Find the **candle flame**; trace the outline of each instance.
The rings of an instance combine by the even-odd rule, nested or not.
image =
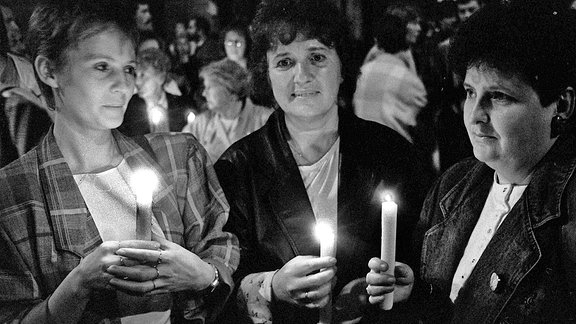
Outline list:
[[[196,116],[194,113],[195,112],[190,112],[187,116],[187,121],[188,123],[192,123],[195,120]]]
[[[153,194],[158,184],[158,178],[153,170],[147,169],[143,169],[137,170],[133,173],[131,180],[132,187],[136,196],[137,201],[141,203],[151,203]]]
[[[381,201],[384,202],[394,202],[394,197],[392,193],[388,191],[386,191],[381,194]]]
[[[323,242],[333,242],[335,236],[334,232],[329,224],[324,222],[317,222],[316,226],[315,227],[315,235],[318,241]]]
[[[160,109],[162,108],[154,107],[150,110],[149,115],[149,117],[151,121],[154,125],[158,125],[162,120],[164,117],[163,111]]]

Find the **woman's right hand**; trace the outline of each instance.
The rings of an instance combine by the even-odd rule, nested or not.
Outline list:
[[[335,280],[336,270],[336,259],[332,257],[297,256],[285,264],[274,276],[272,280],[272,290],[276,299],[293,304],[313,308],[321,307],[327,304],[332,287],[332,281]],[[324,269],[316,273],[312,273],[320,270]]]
[[[109,283],[114,276],[106,271],[112,265],[133,266],[141,263],[140,261],[120,256],[114,253],[121,248],[138,248],[143,249],[158,250],[161,245],[157,242],[153,241],[131,240],[125,241],[108,241],[104,242],[96,249],[81,260],[79,265],[71,272],[76,278],[78,293],[79,296],[88,296],[93,289],[115,289]]]

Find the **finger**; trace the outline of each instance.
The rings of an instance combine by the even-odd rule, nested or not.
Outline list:
[[[328,296],[326,296],[322,298],[321,299],[312,301],[310,303],[303,305],[307,308],[313,309],[326,306],[330,297]]]
[[[168,240],[163,237],[157,235],[153,233],[152,234],[152,240],[158,242],[156,243],[160,244],[160,249],[166,250],[167,249],[172,245],[174,244],[174,243]]]
[[[381,295],[379,296],[369,296],[369,298],[368,299],[371,304],[378,304],[383,302],[385,298],[385,295]]]
[[[310,290],[311,288],[318,287],[324,285],[330,285],[332,281],[336,274],[335,267],[330,267],[323,271],[307,275],[301,279],[300,284],[300,289],[306,289]]]
[[[130,248],[139,249],[154,250],[158,250],[160,247],[160,243],[158,242],[146,240],[126,240],[124,241],[120,241],[119,243],[119,247],[117,248]]]
[[[294,274],[298,276],[303,276],[309,273],[317,271],[323,268],[328,268],[332,267],[336,265],[336,259],[332,257],[303,256],[299,256],[291,260],[295,269]]]
[[[119,278],[114,278],[110,280],[109,284],[121,290],[128,292],[140,294],[144,294],[153,290],[157,288],[158,280],[154,281],[149,281],[139,282],[121,279]]]
[[[383,273],[369,272],[366,276],[366,280],[367,284],[372,285],[380,285],[384,286],[388,285],[392,285],[395,283],[396,279],[394,276]]]
[[[116,255],[119,255],[139,260],[151,263],[161,263],[166,261],[166,251],[160,250],[139,249],[135,248],[121,248],[116,251]]]
[[[107,272],[113,275],[118,278],[126,278],[133,281],[137,281],[142,282],[151,280],[156,279],[160,276],[160,269],[145,265],[140,265],[129,267],[117,266],[113,265],[108,268]]]
[[[371,296],[380,296],[391,292],[394,290],[394,286],[382,286],[368,285],[366,289],[367,293]]]
[[[320,286],[313,290],[309,290],[307,296],[307,298],[311,301],[315,302],[318,304],[319,301],[330,294],[331,290],[331,285],[332,284],[328,283],[327,284]]]
[[[374,257],[375,258],[371,258],[368,264],[368,266],[372,271],[379,272],[383,272],[387,271],[389,267],[387,263],[384,261],[378,258]]]
[[[413,278],[413,272],[411,268],[406,264],[398,262],[397,262],[394,270],[395,274],[395,275],[398,279],[403,278],[409,279]]]

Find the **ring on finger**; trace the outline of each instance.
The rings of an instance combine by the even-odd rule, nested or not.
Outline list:
[[[121,266],[125,266],[124,258],[122,257],[120,257],[120,264]]]
[[[152,280],[153,288],[152,290],[155,290],[156,288],[155,279]]]
[[[163,250],[162,251],[160,248],[159,253],[156,263],[157,263],[157,265],[162,263],[162,254]]]
[[[154,268],[156,271],[156,277],[152,280],[158,279],[160,275],[159,270],[157,266],[158,265],[154,266]]]

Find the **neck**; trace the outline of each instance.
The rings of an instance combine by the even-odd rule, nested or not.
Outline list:
[[[289,145],[298,164],[301,165],[307,165],[315,163],[323,157],[330,149],[339,136],[338,131],[338,116],[337,109],[332,109],[322,118],[303,122],[299,119],[296,119],[286,116],[286,125],[290,134]]]
[[[161,86],[159,88],[154,91],[154,92],[144,97],[142,97],[146,102],[148,104],[155,105],[159,103],[162,97],[162,95],[164,91]]]
[[[122,156],[118,148],[114,138],[110,130],[94,131],[90,131],[73,127],[69,123],[60,121],[57,114],[54,124],[54,135],[59,148],[70,168],[73,174],[97,172],[101,172],[116,166],[122,160]]]

